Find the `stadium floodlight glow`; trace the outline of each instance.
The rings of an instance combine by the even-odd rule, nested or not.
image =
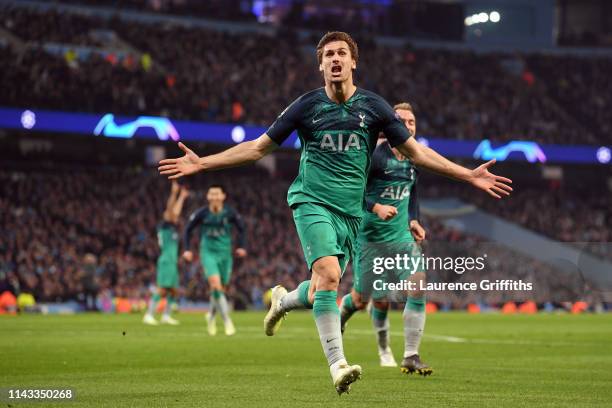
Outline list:
[[[528,162],[532,163],[539,162],[543,163],[547,161],[547,157],[537,143],[526,141],[512,141],[496,148],[492,148],[490,141],[485,139],[478,145],[473,154],[473,158],[487,160],[495,159],[498,161],[504,161],[513,152],[522,152]]]
[[[597,159],[600,163],[605,164],[609,163],[611,159],[611,152],[609,148],[604,146],[602,147],[601,147],[597,150],[596,155]]]
[[[120,125],[116,125],[114,114],[107,113],[100,119],[93,132],[96,136],[102,134],[107,137],[126,138],[132,138],[140,128],[147,127],[152,128],[155,132],[159,140],[164,141],[170,139],[179,142],[180,136],[174,126],[169,119],[161,117],[145,116],[139,116],[136,120]]]
[[[501,17],[499,12],[495,11],[490,12],[492,13],[481,12],[468,16],[464,19],[464,24],[467,26],[471,26],[477,24],[491,22],[495,23],[499,22]]]
[[[36,122],[36,117],[35,113],[30,110],[26,110],[21,114],[21,118],[20,118],[23,128],[27,129],[31,129],[35,126]]]
[[[246,132],[245,134],[245,129],[241,126],[236,126],[232,129],[231,134],[231,136],[232,140],[236,143],[241,143],[245,138]]]

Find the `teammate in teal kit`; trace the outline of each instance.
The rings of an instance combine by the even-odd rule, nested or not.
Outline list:
[[[193,253],[189,248],[191,234],[196,227],[200,227],[200,258],[204,272],[207,278],[211,294],[210,301],[210,307],[207,317],[208,334],[213,336],[217,334],[216,321],[216,314],[219,313],[224,323],[225,334],[229,336],[235,334],[235,328],[229,314],[229,308],[225,292],[230,281],[233,263],[232,250],[232,230],[235,226],[238,233],[238,241],[235,253],[238,258],[246,256],[246,239],[244,224],[239,214],[232,208],[224,204],[226,197],[225,189],[220,185],[213,185],[208,188],[207,196],[208,206],[199,209],[191,215],[184,233],[184,245],[185,251],[182,256],[190,263],[193,259]]]
[[[373,300],[370,315],[377,337],[380,365],[386,367],[397,367],[396,362],[390,347],[388,310],[389,306],[387,291],[378,291],[374,289],[374,281],[397,282],[401,280],[409,280],[417,284],[416,289],[407,293],[407,299],[404,310],[404,356],[401,366],[402,371],[406,373],[416,372],[425,376],[431,374],[433,370],[419,359],[418,349],[425,324],[425,296],[419,288],[419,281],[425,281],[425,271],[407,269],[379,274],[374,274],[372,269],[374,258],[382,256],[409,255],[421,256],[419,244],[425,237],[425,231],[418,221],[418,204],[416,195],[417,169],[396,149],[391,147],[385,140],[375,150],[366,189],[366,201],[369,212],[364,217],[357,240],[353,266],[353,287],[350,293],[343,297],[341,307],[341,322],[343,334],[347,322],[356,310],[364,309],[369,299]],[[416,134],[416,121],[411,104],[401,103],[393,107],[411,133]]]
[[[179,247],[177,227],[179,219],[185,199],[188,197],[189,193],[187,189],[179,186],[177,182],[172,182],[170,195],[167,201],[166,208],[163,214],[163,222],[158,225],[157,229],[157,233],[160,250],[160,255],[157,262],[157,290],[150,300],[147,311],[143,318],[143,323],[151,325],[157,325],[159,324],[154,317],[155,310],[159,301],[163,298],[166,298],[166,306],[160,322],[164,324],[177,325],[180,323],[171,317],[170,313],[177,296],[177,289],[179,285],[178,262],[178,251]]]
[[[358,56],[357,44],[347,33],[331,32],[323,36],[317,47],[317,57],[325,86],[302,95],[284,110],[265,133],[255,140],[241,143],[221,153],[201,158],[183,144],[178,145],[186,154],[181,158],[161,160],[159,168],[160,173],[174,179],[195,173],[253,163],[273,151],[296,129],[301,142],[301,155],[299,172],[288,193],[288,203],[292,209],[296,227],[308,267],[312,272],[311,280],[302,282],[297,289],[289,293],[279,285],[273,289],[270,309],[264,320],[264,328],[267,335],[274,335],[287,312],[294,309],[312,307],[320,341],[328,363],[333,385],[339,394],[350,392],[350,385],[360,377],[362,371],[360,365],[348,365],[344,355],[337,295],[338,284],[350,257],[363,213],[364,192],[371,159],[379,133],[383,132],[392,147],[396,148],[416,165],[455,179],[467,182],[497,198],[510,193],[509,179],[490,174],[487,169],[493,160],[473,170],[456,165],[415,140],[388,103],[378,95],[355,86],[353,82],[353,71],[357,68]]]

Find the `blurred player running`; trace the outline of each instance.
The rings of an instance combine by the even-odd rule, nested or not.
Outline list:
[[[185,251],[182,256],[190,263],[194,257],[189,245],[192,232],[196,227],[200,227],[200,258],[203,270],[208,280],[210,293],[210,309],[206,316],[209,335],[216,335],[217,331],[216,324],[216,314],[219,313],[224,323],[225,334],[229,336],[235,334],[235,328],[229,314],[229,307],[225,294],[226,288],[230,281],[233,263],[232,250],[232,228],[236,227],[238,234],[238,241],[235,253],[238,258],[246,256],[245,246],[246,242],[244,224],[239,214],[232,208],[224,204],[226,197],[224,188],[220,185],[213,185],[208,189],[207,196],[208,206],[198,209],[190,217],[184,233],[184,245]]]
[[[339,281],[350,257],[363,212],[364,193],[371,156],[375,147],[379,132],[383,132],[391,144],[415,164],[440,174],[469,183],[498,198],[509,193],[508,179],[490,174],[487,169],[493,160],[472,171],[453,163],[415,141],[406,127],[396,116],[391,106],[378,95],[355,86],[353,82],[353,70],[357,68],[358,54],[357,44],[347,33],[331,32],[323,36],[317,47],[317,55],[325,86],[302,95],[284,110],[266,132],[256,140],[244,142],[221,153],[201,158],[181,143],[179,147],[186,153],[182,158],[161,160],[159,172],[173,179],[199,172],[253,163],[273,151],[296,129],[301,142],[300,172],[288,191],[288,203],[292,209],[297,231],[312,279],[301,283],[291,294],[279,285],[273,289],[271,307],[264,321],[266,335],[274,335],[287,312],[294,309],[312,307],[321,344],[327,360],[334,387],[339,394],[348,392],[351,384],[361,376],[361,366],[348,364],[344,355],[338,306],[336,302]]]
[[[387,291],[375,291],[372,286],[375,279],[381,279],[387,282],[394,278],[398,280],[410,280],[417,283],[425,280],[425,271],[400,270],[374,276],[372,270],[373,258],[381,255],[381,249],[393,257],[396,253],[421,256],[421,252],[418,245],[425,237],[425,231],[418,221],[418,204],[416,194],[417,172],[410,162],[397,150],[384,141],[378,145],[374,153],[366,190],[366,201],[368,210],[361,225],[356,244],[353,266],[353,287],[350,293],[343,297],[341,307],[341,322],[343,334],[347,322],[356,311],[365,308],[368,300],[372,299],[370,315],[377,338],[380,365],[384,367],[396,367],[397,365],[390,347],[389,323],[388,314],[389,304]],[[420,360],[418,349],[425,325],[425,295],[419,290],[408,292],[404,312],[404,356],[401,367],[403,372],[408,373],[416,372],[422,375],[432,374],[432,369]],[[416,134],[416,121],[411,104],[399,103],[394,109],[411,133]]]
[[[160,248],[160,255],[157,262],[157,290],[150,300],[147,312],[143,318],[143,323],[151,325],[159,325],[154,315],[158,303],[162,298],[166,298],[166,305],[162,316],[160,322],[165,324],[176,325],[180,323],[170,316],[171,309],[176,300],[177,293],[177,289],[179,285],[178,262],[178,249],[179,244],[177,227],[185,199],[188,197],[189,193],[187,189],[179,186],[177,182],[172,182],[170,195],[167,201],[166,208],[163,214],[163,221],[158,225],[157,230],[158,240]]]

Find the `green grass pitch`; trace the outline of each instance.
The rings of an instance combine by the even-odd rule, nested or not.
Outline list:
[[[182,325],[151,327],[142,325],[140,315],[21,316],[0,318],[0,387],[70,387],[76,390],[76,400],[72,402],[45,403],[1,402],[0,407],[50,406],[167,407],[337,407],[410,406],[431,407],[446,406],[508,406],[561,407],[612,406],[612,315],[564,315],[550,314],[528,315],[469,315],[461,313],[434,314],[429,316],[421,350],[424,360],[433,366],[435,374],[426,378],[401,374],[399,369],[378,368],[375,340],[366,313],[357,314],[350,322],[345,335],[345,351],[350,362],[362,364],[363,379],[354,384],[350,395],[338,396],[333,388],[311,315],[293,312],[286,320],[277,336],[268,339],[262,332],[263,313],[234,313],[238,334],[229,338],[221,333],[215,337],[207,336],[203,315],[178,315]],[[392,347],[399,360],[403,347],[401,315],[395,311],[392,315]]]

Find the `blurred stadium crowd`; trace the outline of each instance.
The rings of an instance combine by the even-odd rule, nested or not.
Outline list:
[[[44,11],[0,5],[0,27],[25,43],[22,48],[0,42],[0,105],[61,110],[159,115],[180,119],[269,125],[283,108],[303,92],[321,85],[314,55],[315,37],[302,38],[284,29],[274,35],[252,33],[230,34],[199,27],[165,23],[159,24],[50,10]],[[155,262],[158,252],[155,228],[160,219],[170,184],[154,171],[138,168],[81,168],[76,166],[52,166],[48,171],[26,167],[0,170],[0,291],[28,292],[42,302],[77,300],[90,309],[102,298],[144,299],[155,282]],[[416,106],[419,134],[457,139],[530,139],[541,143],[608,144],[612,123],[611,59],[545,55],[487,54],[378,45],[359,37],[360,58],[356,84],[379,93],[391,102],[408,100]],[[285,198],[289,180],[271,178],[264,170],[250,170],[214,174],[214,182],[226,185],[230,203],[244,216],[248,230],[248,258],[236,262],[229,294],[236,308],[261,306],[265,289],[279,283],[291,288],[309,276]],[[608,197],[586,191],[520,189],[502,206],[484,196],[474,196],[459,188],[439,188],[425,185],[424,196],[432,197],[453,194],[486,210],[555,239],[570,242],[584,241],[611,242],[612,213]],[[531,300],[542,303],[580,297],[582,293],[575,276],[559,275],[549,267],[499,246],[489,255],[492,262],[485,276],[450,276],[432,270],[429,280],[517,278],[534,282],[536,293],[434,293],[429,298],[441,306],[462,307],[475,302],[498,305],[508,300]],[[207,289],[198,261],[188,264],[180,260],[182,295],[189,300],[207,299]],[[466,245],[481,243],[480,238],[449,229],[433,218],[423,220],[431,240]],[[204,191],[211,180],[205,176],[194,180],[182,219],[204,203]],[[200,16],[245,20],[253,18],[235,8],[212,8],[213,2],[201,2]],[[350,270],[341,284],[343,293],[351,288]],[[599,255],[610,255],[609,248],[590,248]],[[74,51],[80,46],[87,47],[87,58]],[[215,14],[222,9],[233,14],[224,17]],[[68,44],[52,51],[49,44]],[[95,5],[110,2],[91,0]]]
[[[155,280],[155,264],[158,253],[155,227],[160,220],[169,184],[152,170],[133,168],[90,169],[74,167],[56,167],[51,171],[12,170],[0,172],[0,292],[6,289],[34,294],[37,300],[49,302],[75,300],[93,308],[91,297],[142,299],[147,297]],[[229,293],[236,307],[261,306],[264,290],[279,283],[291,288],[309,276],[285,198],[289,182],[281,179],[270,182],[270,176],[265,171],[250,169],[246,172],[221,173],[197,178],[182,217],[183,221],[196,209],[203,205],[205,188],[212,181],[226,185],[230,204],[244,216],[248,232],[248,258],[236,262]],[[444,281],[512,278],[533,282],[536,291],[529,293],[495,292],[467,294],[443,292],[432,294],[430,300],[449,307],[462,307],[475,302],[496,305],[509,300],[533,300],[541,303],[579,298],[583,287],[576,284],[576,276],[565,276],[544,265],[503,247],[488,245],[489,265],[483,272],[460,275],[443,271],[430,271],[429,280]],[[591,223],[589,212],[573,220],[584,227],[550,230],[560,213],[553,211],[539,211],[539,223],[530,223],[531,205],[519,205],[533,199],[535,191],[516,192],[516,206],[490,206],[491,210],[560,240],[576,241],[605,228]],[[439,242],[463,256],[484,240],[447,228],[434,218],[423,220],[433,247]],[[208,298],[207,288],[197,261],[190,264],[180,260],[182,296],[193,301]],[[343,281],[343,291],[349,291],[352,280],[350,270]],[[590,235],[590,240],[609,239],[600,235]],[[602,209],[609,220],[609,209]]]
[[[158,24],[61,12],[53,9],[47,11],[3,6],[0,10],[0,22],[4,28],[28,44],[23,51],[10,46],[0,47],[0,91],[4,105],[40,108],[164,115],[178,119],[269,124],[288,103],[307,90],[321,85],[314,55],[315,37],[301,38],[283,29],[276,35],[248,33],[230,34],[205,28],[166,23]],[[376,45],[368,39],[358,39],[361,49],[357,83],[382,95],[390,101],[410,100],[417,107],[420,134],[459,139],[481,139],[504,140],[524,138],[543,143],[606,144],[611,124],[612,86],[606,77],[612,70],[612,60],[608,58],[584,58],[546,55],[487,54]],[[95,31],[111,32],[130,48],[118,53],[109,52],[101,35]],[[69,46],[90,46],[104,53],[90,52],[88,58],[81,58]],[[43,46],[48,43],[67,44],[62,53],[49,53]],[[29,83],[28,92],[22,92],[14,83]]]
[[[491,200],[486,196],[472,193],[461,186],[446,184],[442,186],[438,185],[425,185],[423,195],[429,198],[458,197],[504,219],[538,232],[553,239],[574,244],[601,257],[612,259],[610,244],[612,240],[612,232],[608,227],[612,222],[612,211],[609,194],[581,186],[562,187],[557,185],[541,188],[522,188],[513,194],[512,199],[505,201],[502,206],[496,200]]]

